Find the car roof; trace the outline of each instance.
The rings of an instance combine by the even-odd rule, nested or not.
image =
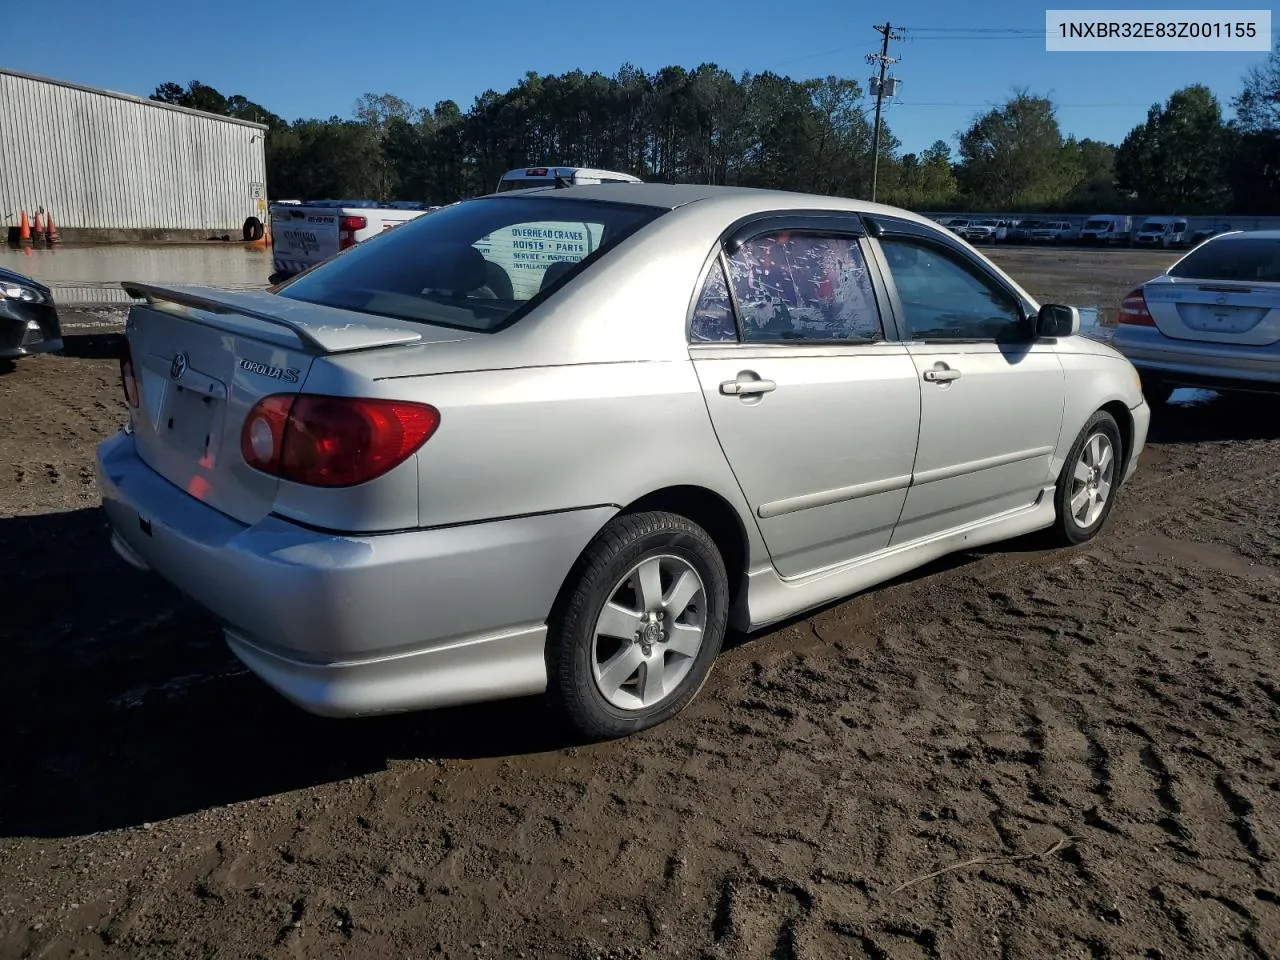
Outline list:
[[[1238,239],[1280,240],[1280,230],[1271,230],[1235,231],[1212,238],[1214,242],[1219,242]]]
[[[608,201],[655,207],[670,210],[690,204],[722,201],[740,208],[745,204],[753,208],[752,213],[766,213],[774,210],[799,209],[889,215],[937,227],[935,221],[903,209],[861,200],[788,191],[753,188],[689,184],[646,183],[636,183],[575,185],[561,188],[547,187],[488,195],[484,198],[516,199],[534,196],[552,196],[558,199]]]

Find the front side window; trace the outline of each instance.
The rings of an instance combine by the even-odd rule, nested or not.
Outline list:
[[[504,328],[531,299],[660,216],[662,209],[619,203],[508,195],[467,201],[409,221],[356,246],[278,288],[282,297],[354,311],[483,332]]]
[[[884,334],[877,305],[861,249],[855,237],[809,233],[781,232],[755,238],[742,245],[728,260],[729,277],[739,315],[744,342],[791,341],[834,341],[867,342],[883,339]]]
[[[1028,333],[1019,305],[1011,295],[956,256],[929,244],[906,238],[883,238],[880,242],[903,308],[909,338],[919,340],[993,340],[998,342],[1024,340]]]

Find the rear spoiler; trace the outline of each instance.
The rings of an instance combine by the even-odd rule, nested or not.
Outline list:
[[[229,291],[211,287],[194,285],[163,286],[147,283],[125,281],[120,285],[131,298],[146,300],[148,304],[169,303],[218,315],[234,315],[252,319],[291,331],[311,353],[330,354],[418,342],[424,339],[422,331],[414,324],[389,318],[364,314],[292,300],[262,291]]]

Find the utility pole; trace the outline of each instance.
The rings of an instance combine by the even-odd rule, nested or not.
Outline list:
[[[887,20],[884,25],[877,25],[872,28],[882,34],[882,46],[879,54],[869,54],[866,59],[868,63],[879,63],[879,76],[873,80],[876,97],[874,129],[873,134],[873,175],[870,201],[875,202],[878,176],[879,149],[881,132],[882,103],[885,92],[886,69],[897,60],[888,56],[889,41],[902,39],[902,35],[894,33],[890,24]]]

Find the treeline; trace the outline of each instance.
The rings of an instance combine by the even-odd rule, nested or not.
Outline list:
[[[465,111],[449,99],[424,109],[392,94],[366,94],[357,101],[351,117],[287,121],[242,96],[227,96],[199,82],[158,86],[153,99],[265,123],[269,191],[273,199],[361,198],[446,203],[492,191],[503,172],[520,166],[550,164],[591,166],[630,172],[646,180],[768,187],[856,197],[870,196],[873,140],[870,99],[857,81],[834,76],[801,82],[769,72],[735,76],[709,63],[691,71],[671,66],[651,75],[627,65],[613,76],[575,71],[554,77],[530,73],[506,94],[488,90]],[[1207,87],[1191,85],[1154,106],[1119,146],[1063,136],[1052,100],[1022,90],[957,133],[957,154],[941,139],[921,153],[904,153],[886,125],[882,130],[877,200],[914,209],[1091,212],[1280,212],[1280,50],[1246,77],[1230,120]]]

